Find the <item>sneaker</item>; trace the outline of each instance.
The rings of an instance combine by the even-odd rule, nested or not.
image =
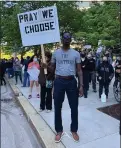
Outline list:
[[[37,94],[37,98],[40,98],[40,96],[41,95]]]
[[[40,108],[39,112],[43,112],[45,110],[41,109]]]
[[[50,113],[52,111],[50,110],[46,110],[47,113]]]
[[[64,134],[63,132],[59,132],[59,134],[58,132],[55,138],[55,142],[58,143],[60,142]]]
[[[28,99],[31,99],[32,97],[32,95],[30,95],[29,94]]]
[[[79,142],[79,134],[78,136],[77,132],[71,132],[71,135],[72,137],[75,142]]]

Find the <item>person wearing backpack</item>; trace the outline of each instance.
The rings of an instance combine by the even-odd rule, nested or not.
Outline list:
[[[41,96],[40,99],[41,97],[40,102],[40,111],[44,111],[46,108],[47,113],[49,113],[52,109],[52,92],[54,77],[54,73],[52,73],[47,67],[47,75],[44,74],[44,68],[45,67],[41,66],[40,70],[39,81],[40,86],[41,84],[40,95]],[[50,52],[46,52],[45,54],[46,58],[47,66],[50,66],[51,62],[51,60],[52,54]]]
[[[103,58],[103,62],[99,65],[97,71],[98,75],[97,79],[98,77],[99,85],[99,97],[101,100],[101,96],[103,92],[103,88],[105,88],[105,91],[106,99],[108,99],[109,87],[111,81],[114,76],[114,70],[112,65],[108,62],[108,59],[105,55]]]

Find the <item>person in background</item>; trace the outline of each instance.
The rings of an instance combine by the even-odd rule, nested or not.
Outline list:
[[[28,68],[28,72],[30,76],[30,89],[28,99],[31,99],[32,97],[32,90],[34,85],[34,81],[36,83],[37,97],[38,98],[40,98],[39,93],[39,86],[38,79],[40,67],[39,63],[37,59],[37,56],[36,55],[32,57],[33,62],[29,63]]]
[[[91,78],[92,84],[93,92],[97,92],[96,89],[96,63],[95,58],[94,60],[91,54],[88,54],[87,59],[88,57],[88,64],[89,74],[89,78]],[[89,89],[89,88],[88,87],[88,89]]]
[[[22,66],[18,57],[16,57],[14,62],[13,65],[15,76],[16,85],[15,83],[16,86],[18,83],[18,75],[19,77],[22,85]]]
[[[5,62],[4,61],[0,61],[0,77],[1,85],[3,85],[3,81],[5,86],[6,84],[5,77],[4,79],[6,69],[5,68]]]
[[[83,73],[83,88],[84,98],[87,98],[88,94],[89,80],[89,75],[88,64],[88,60],[85,54],[86,53],[82,51],[81,54],[81,66]]]
[[[40,94],[41,98],[40,96],[40,111],[46,110],[45,109],[46,107],[47,113],[51,111],[52,109],[52,92],[54,77],[54,73],[50,71],[50,69],[48,68],[51,64],[51,60],[52,54],[49,52],[47,52],[45,53],[47,66],[47,75],[44,74],[44,70],[43,65],[41,65],[39,79],[39,84],[41,85]]]
[[[104,55],[102,64],[99,65],[97,70],[98,74],[99,88],[99,97],[100,99],[103,92],[103,88],[105,88],[105,91],[106,99],[108,99],[109,87],[109,85],[114,75],[114,70],[112,66],[108,61],[108,59],[106,55],[105,57]]]
[[[27,71],[30,59],[30,57],[28,55],[27,58],[23,61],[24,71],[24,75],[23,86],[21,87],[25,87],[28,86],[29,88],[30,84],[30,80],[29,75]]]
[[[122,80],[120,79],[121,77],[121,58],[122,57],[118,56],[116,61],[115,64],[115,79],[116,85],[115,83],[116,87],[118,85],[118,81]]]
[[[6,70],[8,74],[8,78],[10,78],[14,77],[14,73],[13,64],[14,63],[13,59],[8,59],[10,60],[6,61],[6,67],[7,69]]]
[[[109,63],[110,64],[112,65],[112,58],[108,50],[105,52],[105,56],[106,56]]]

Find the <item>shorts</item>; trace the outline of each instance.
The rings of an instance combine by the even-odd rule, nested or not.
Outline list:
[[[30,75],[30,81],[38,81],[38,78],[32,78]]]

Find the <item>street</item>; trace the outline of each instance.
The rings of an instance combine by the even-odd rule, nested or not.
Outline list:
[[[7,85],[7,92],[5,86],[2,86],[1,89],[1,99],[4,98],[4,100],[4,101],[1,101],[1,148],[42,148],[39,143],[36,137],[27,121],[27,120],[24,116],[22,111],[13,97],[13,99],[8,99],[4,97],[8,95],[8,98],[10,98],[11,92],[10,86]],[[7,99],[6,102],[5,99],[6,99]]]

